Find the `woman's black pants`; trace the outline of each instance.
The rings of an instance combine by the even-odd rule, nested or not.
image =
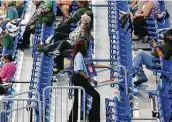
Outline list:
[[[60,48],[58,48],[60,52],[60,55],[55,58],[54,61],[56,64],[56,68],[62,70],[64,69],[64,58],[67,57],[71,57],[71,52],[72,54],[73,50],[72,46],[68,41],[64,40],[63,42],[62,40],[58,46]]]
[[[22,42],[22,46],[25,46],[30,45],[30,37],[31,35],[34,31],[34,29],[29,29],[25,28],[27,29],[24,31]]]
[[[92,103],[92,107],[89,113],[89,122],[100,122],[100,96],[98,92],[92,87],[88,81],[78,74],[74,73],[72,77],[72,81],[75,87],[76,86],[80,86],[84,88],[87,94],[88,94],[93,98]],[[78,110],[78,90],[74,90],[74,100],[73,107],[69,116],[69,122],[77,122]]]
[[[134,34],[138,36],[143,37],[147,35],[147,31],[145,27],[146,26],[146,22],[144,18],[145,17],[137,17],[139,18],[135,18],[133,21],[134,30]]]

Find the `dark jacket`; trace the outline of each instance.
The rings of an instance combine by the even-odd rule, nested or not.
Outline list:
[[[45,23],[47,26],[51,26],[55,20],[55,16],[54,12],[49,11],[49,12],[44,13],[39,17],[37,22],[35,23],[37,24],[41,24]]]
[[[38,20],[39,15],[38,14],[40,10],[41,12],[41,10],[44,6],[44,2],[42,1],[36,6],[36,10],[31,18],[27,24],[27,28],[28,27],[32,25],[35,25],[37,20]]]

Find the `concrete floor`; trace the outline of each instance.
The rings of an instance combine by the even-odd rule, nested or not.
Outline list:
[[[94,33],[95,43],[95,58],[109,58],[109,42],[108,33],[107,26],[108,28],[107,21],[107,8],[103,7],[98,7],[93,9],[95,18],[95,29]],[[146,73],[149,79],[150,80],[137,90],[139,94],[137,94],[139,106],[139,112],[138,117],[143,118],[151,118],[150,101],[146,92],[149,91],[155,90],[156,87],[155,82],[155,78],[150,71],[146,70]],[[117,96],[118,93],[117,88],[111,88],[110,86],[106,86],[106,87],[99,88],[96,90],[100,93],[101,99],[101,122],[105,122],[105,98],[112,98],[116,96]],[[30,81],[30,76],[32,68],[32,62],[31,51],[27,50],[25,50],[24,53],[25,54],[24,57],[23,66],[21,74],[20,81],[26,82]],[[98,74],[97,81],[102,81],[109,78],[109,72],[108,71]],[[69,79],[65,78],[60,78],[58,84],[56,85],[61,86],[65,86],[68,84],[67,81]],[[28,88],[29,84],[22,83],[20,92],[23,92],[28,90]],[[170,14],[171,16],[172,14],[172,9],[171,11],[172,1],[167,1],[167,7]],[[142,120],[135,120],[132,122],[154,122],[156,121]],[[96,2],[96,4],[102,3],[104,4],[106,0],[100,0],[102,1],[95,0]],[[69,103],[68,110],[69,111],[71,107],[71,103]],[[64,118],[65,121],[67,117],[65,114]],[[108,63],[102,63],[100,64],[104,64],[108,65]],[[20,118],[18,122],[22,122]],[[139,44],[139,46],[142,46],[142,44]]]

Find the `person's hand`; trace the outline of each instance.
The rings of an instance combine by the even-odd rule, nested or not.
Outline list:
[[[109,66],[106,68],[111,69],[113,68],[113,66]]]
[[[98,83],[99,82],[95,81],[93,82],[96,87],[98,84]]]
[[[44,10],[45,9],[38,9],[37,11],[37,15],[40,16],[42,12],[43,14]]]
[[[164,34],[159,34],[159,37],[163,39],[164,39]]]
[[[136,18],[135,14],[132,18],[134,20]]]
[[[61,5],[61,1],[59,0],[57,0],[56,3],[59,7]]]
[[[154,48],[158,46],[157,42],[154,40],[152,42]]]
[[[92,79],[90,79],[91,83],[92,81],[94,85],[97,86],[98,82],[96,80]]]
[[[34,29],[35,25],[31,25],[30,28],[30,29]]]

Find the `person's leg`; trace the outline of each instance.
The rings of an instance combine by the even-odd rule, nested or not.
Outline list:
[[[77,122],[78,117],[77,119],[78,113],[78,91],[76,88],[74,91],[74,100],[72,109],[69,116],[69,122]]]
[[[78,116],[78,91],[76,88],[74,91],[74,101],[72,109],[69,116],[69,122],[77,122]],[[80,76],[78,74],[74,73],[72,76],[72,82],[74,85],[75,86],[81,86],[82,83],[84,83],[85,79],[84,79]],[[83,95],[83,94],[84,93],[80,94]]]
[[[78,85],[83,87],[85,90],[87,94],[88,94],[93,98],[92,103],[92,107],[89,113],[89,121],[92,122],[100,122],[100,96],[98,92],[90,85],[89,81],[88,81],[84,79],[83,81],[78,83]],[[80,75],[81,79],[82,79],[82,78]],[[79,78],[78,81],[80,81]]]
[[[54,41],[63,40],[64,40],[64,39],[69,37],[69,33],[71,32],[70,25],[68,24],[63,24],[59,26],[55,31],[54,37]]]
[[[21,46],[29,46],[30,44],[30,36],[33,31],[32,29],[26,29],[23,35],[23,37],[22,41]]]
[[[61,55],[58,55],[55,59],[54,57],[54,61],[56,65],[55,69],[56,68],[57,69],[57,73],[61,70],[65,69],[64,68],[64,59],[63,55],[59,54]]]
[[[93,98],[92,103],[92,107],[89,113],[89,121],[92,122],[100,122],[100,96],[98,92],[90,85],[89,81],[88,81],[78,74],[75,74],[75,81],[73,78],[72,81],[73,82],[75,86],[80,86],[84,88],[87,94],[88,94]]]
[[[61,41],[57,48],[61,53],[65,50],[72,49],[72,46],[69,42],[65,40],[66,41]]]
[[[133,59],[133,68],[137,71],[139,71],[139,69],[142,64],[146,65],[146,66],[148,69],[152,67],[153,65],[152,59],[155,57],[145,51],[141,50],[139,50],[136,55]]]
[[[144,71],[142,66],[141,66],[137,74],[137,79],[134,83],[135,86],[137,86],[143,83],[148,81],[147,77]]]
[[[57,32],[55,32],[53,36],[54,42],[57,42],[61,40],[65,40],[69,38],[69,33]]]
[[[72,51],[70,50],[72,50],[72,46],[70,45],[71,44],[66,41],[65,40],[63,44],[63,41],[58,47],[58,49],[60,53],[60,55],[55,58],[54,61],[56,64],[56,69],[60,70],[64,70],[64,58],[66,57],[70,57]]]
[[[138,80],[135,82],[133,83],[136,85],[140,85],[142,83],[147,81],[148,80],[143,70],[142,65],[142,64],[147,65],[145,66],[149,69],[151,69],[153,65],[152,58],[153,60],[153,56],[150,54],[142,50],[139,50],[133,60],[133,76],[138,75]]]
[[[139,36],[144,37],[147,33],[146,29],[144,27],[146,23],[144,18],[137,18],[133,20],[134,32],[134,34]]]

